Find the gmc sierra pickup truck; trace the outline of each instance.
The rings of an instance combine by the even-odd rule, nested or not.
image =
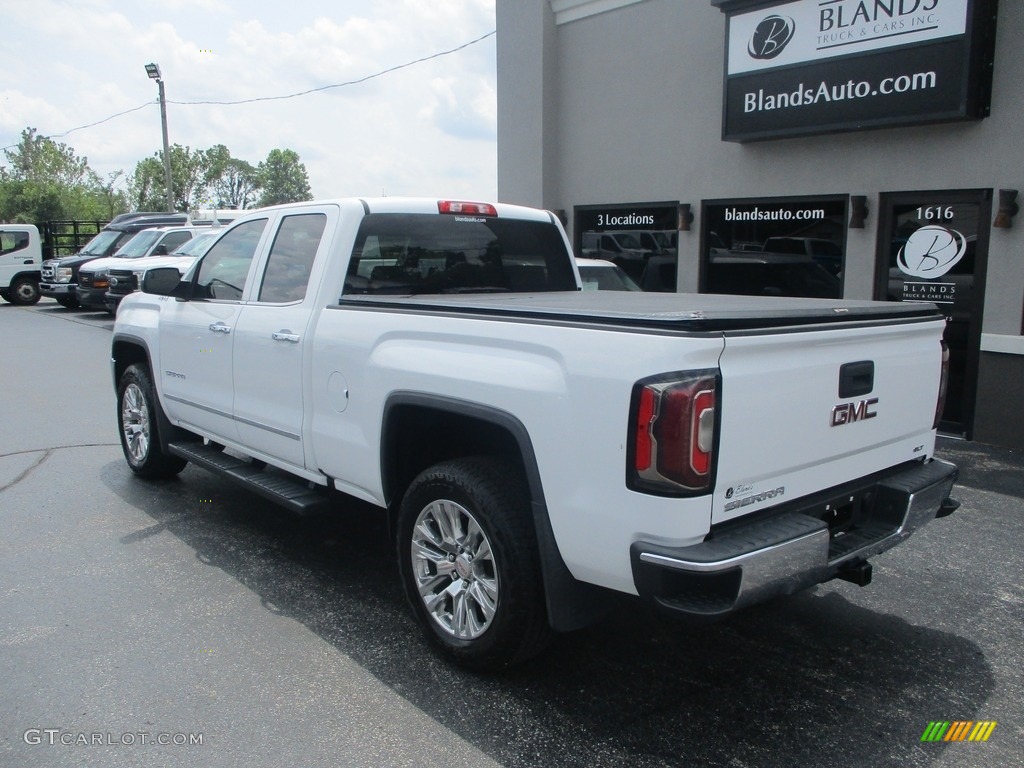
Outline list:
[[[111,361],[120,437],[127,464],[141,478],[171,477],[191,462],[298,512],[342,513],[342,494],[376,505],[391,522],[402,584],[426,636],[453,659],[476,668],[503,667],[539,653],[554,630],[576,629],[600,616],[611,591],[640,596],[675,614],[701,619],[725,616],[744,606],[838,577],[864,585],[871,579],[870,558],[901,542],[932,519],[952,512],[956,467],[933,456],[944,385],[943,318],[932,305],[759,297],[583,291],[567,237],[554,214],[513,205],[389,198],[306,203],[262,209],[236,220],[183,277],[173,266],[146,271],[140,291],[123,299],[114,329]]]

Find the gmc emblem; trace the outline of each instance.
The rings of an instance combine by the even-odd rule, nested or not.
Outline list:
[[[878,398],[872,398],[854,403],[841,404],[834,407],[831,413],[831,427],[835,427],[877,417],[877,413],[870,409],[878,403]]]

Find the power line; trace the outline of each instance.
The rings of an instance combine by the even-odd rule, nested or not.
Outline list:
[[[455,53],[478,43],[496,34],[496,30],[492,30],[478,38],[451,49],[420,58],[406,63],[394,66],[376,73],[353,80],[340,83],[322,86],[291,94],[265,97],[258,97],[234,101],[167,101],[179,105],[237,105],[265,101],[282,100],[294,98],[326,90],[360,84],[411,66]]]
[[[451,49],[439,52],[388,68],[372,74],[353,80],[340,83],[327,85],[295,93],[285,95],[262,97],[233,101],[167,101],[172,104],[181,105],[237,105],[264,101],[285,100],[332,89],[360,84],[412,66],[456,53],[495,35],[497,30],[493,30],[481,36]],[[114,114],[92,123],[67,130],[61,133],[40,138],[54,139],[65,137],[73,132],[97,126],[119,117],[141,110],[155,103],[151,101],[137,107]],[[20,142],[0,148],[0,152],[18,146]]]
[[[150,106],[155,102],[150,101],[131,109],[120,112],[89,124],[70,129],[61,133],[48,136],[40,136],[39,138],[53,139],[62,138],[74,132],[102,124],[121,116],[135,112]],[[0,148],[1,151],[16,147],[21,143],[19,142],[8,146]]]

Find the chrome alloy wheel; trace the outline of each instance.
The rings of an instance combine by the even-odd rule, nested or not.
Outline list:
[[[497,565],[489,540],[477,521],[467,509],[454,501],[438,499],[426,506],[419,514],[414,525],[411,552],[412,568],[418,591],[429,615],[448,635],[460,640],[478,639],[490,626],[498,606],[499,592]]]
[[[132,382],[125,388],[122,398],[121,412],[122,420],[122,428],[125,445],[129,457],[134,464],[140,464],[145,461],[149,453],[151,436],[150,417],[149,408],[144,393],[137,383]]]

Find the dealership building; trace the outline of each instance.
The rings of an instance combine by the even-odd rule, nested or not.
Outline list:
[[[1024,3],[992,0],[497,0],[498,198],[559,212],[578,255],[614,259],[646,289],[935,302],[945,310],[952,369],[942,430],[974,440],[1024,449],[1024,215],[1017,216],[1024,176],[1024,64],[1015,43],[1024,23]]]

